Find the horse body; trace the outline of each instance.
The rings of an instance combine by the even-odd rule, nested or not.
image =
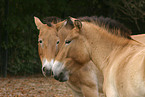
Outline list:
[[[106,93],[107,97],[144,97],[145,95],[145,79],[143,79],[145,74],[144,70],[145,70],[144,65],[145,67],[144,59],[144,55],[145,47],[141,44],[132,40],[125,39],[123,38],[115,37],[111,35],[107,36],[103,35],[106,37],[102,38],[102,35],[100,39],[96,41],[102,41],[98,43],[100,44],[92,45],[90,43],[91,50],[93,53],[91,58],[96,65],[100,64],[100,69],[103,70],[104,77],[104,81],[103,85],[104,93]],[[109,57],[109,58],[106,63],[104,61],[104,60]],[[93,38],[91,39],[90,39],[89,43],[93,41],[94,38]],[[93,33],[94,37],[96,36]],[[144,51],[141,53],[140,51]],[[138,54],[139,52],[140,52],[140,54]],[[105,63],[100,63],[103,62]],[[107,51],[106,49],[107,47]]]
[[[135,49],[139,47],[137,46],[129,46],[131,47],[126,47],[116,50],[118,51],[113,51],[108,60],[108,65],[104,70],[104,91],[106,91],[106,94],[112,97],[144,97],[145,86],[144,77],[143,77],[145,73],[143,70],[144,66],[144,58],[145,50],[141,50],[144,48]],[[112,88],[113,92],[109,90],[111,90]],[[139,51],[141,52],[138,52]],[[114,95],[116,96],[113,96]]]
[[[68,76],[69,76],[69,74],[64,72],[69,72],[68,66],[69,66],[68,62],[66,62],[68,58],[74,60],[82,65],[92,60],[95,65],[103,72],[104,78],[103,88],[105,93],[107,97],[145,97],[145,72],[144,55],[145,47],[142,43],[137,42],[130,38],[126,38],[126,35],[122,36],[118,30],[117,35],[111,34],[113,33],[108,33],[108,31],[102,27],[100,27],[91,23],[83,22],[78,21],[73,18],[70,19],[73,21],[75,27],[71,31],[65,39],[65,41],[59,52],[56,57],[52,68],[53,72],[56,77],[63,77],[59,75]],[[76,64],[74,67],[76,68]],[[69,41],[71,42],[66,42]],[[57,67],[59,68],[54,68]]]

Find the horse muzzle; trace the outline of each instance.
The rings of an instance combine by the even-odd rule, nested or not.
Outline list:
[[[69,80],[69,73],[65,68],[63,65],[65,64],[61,63],[63,62],[55,61],[53,65],[52,69],[54,76],[55,79],[61,82],[65,82],[65,81]]]
[[[53,58],[50,62],[48,61],[46,60],[48,59],[44,59],[43,61],[42,72],[45,77],[51,77],[49,76],[53,75],[52,68],[53,62]]]
[[[59,81],[61,82],[65,82],[66,81],[69,79],[68,75],[64,74],[65,73],[61,73],[58,75],[54,75],[54,78]]]
[[[42,72],[45,77],[51,77],[49,76],[53,75],[53,73],[51,69],[47,69],[46,67],[42,67]]]

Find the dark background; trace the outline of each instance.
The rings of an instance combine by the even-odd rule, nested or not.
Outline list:
[[[34,23],[34,16],[35,16],[41,19],[41,20],[46,17],[52,16],[56,16],[63,19],[67,17],[68,16],[76,17],[85,16],[100,16],[109,17],[118,21],[123,24],[128,28],[132,30],[133,34],[138,34],[145,33],[145,0],[0,0],[0,76],[6,77],[8,73],[8,75],[30,75],[34,74],[41,73],[41,65],[37,49],[38,31]]]

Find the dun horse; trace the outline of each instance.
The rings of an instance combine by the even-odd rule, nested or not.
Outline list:
[[[68,33],[64,31],[61,33],[59,33],[60,39],[60,44],[57,37],[55,34],[56,34],[56,28],[54,27],[49,23],[50,26],[46,26],[48,25],[42,23],[39,19],[35,17],[35,22],[37,27],[40,31],[39,35],[38,44],[39,55],[42,63],[42,71],[45,76],[50,76],[51,74],[51,69],[54,57],[55,56],[54,51],[53,52],[51,51],[53,47],[53,51],[54,50],[57,48],[58,51],[58,42],[60,46],[62,45],[61,40],[63,43],[64,39]],[[87,66],[87,64],[80,70],[76,73],[73,73],[70,78],[68,82],[67,83],[73,91],[73,93],[77,96],[81,97],[81,96],[85,95],[85,97],[91,97],[89,96],[94,97],[91,95],[95,95],[99,93],[96,92],[98,91],[96,86],[98,86],[99,88],[100,93],[102,89],[102,80],[103,80],[101,76],[102,76],[97,68],[95,68],[92,62],[89,62]],[[91,76],[94,75],[98,75],[95,78]],[[88,92],[86,92],[84,92],[89,90],[89,94],[88,96]],[[96,72],[89,72],[91,71],[95,70],[94,71]],[[58,21],[60,21],[60,19],[55,20]],[[135,36],[135,38],[138,38],[138,36]],[[99,81],[99,86],[97,84]],[[46,22],[48,20],[47,18]],[[54,45],[55,43],[56,45],[56,46]],[[97,71],[97,72],[95,71],[96,69]],[[79,79],[79,80],[77,79],[78,77]],[[97,81],[96,80],[98,79],[98,81]],[[57,45],[56,43],[57,41]],[[92,79],[96,79],[94,80]],[[86,89],[88,88],[88,90]],[[139,37],[140,39],[140,36]],[[43,60],[45,61],[42,61]],[[88,76],[85,76],[86,75]],[[88,85],[90,86],[87,86]],[[96,88],[93,88],[94,87]]]
[[[95,65],[102,71],[104,77],[103,90],[107,97],[145,97],[145,58],[144,60],[145,52],[145,46],[141,43],[131,39],[130,35],[126,33],[122,33],[121,34],[119,30],[111,31],[107,31],[109,30],[102,26],[101,27],[87,22],[81,22],[77,19],[71,18],[72,21],[74,25],[74,27],[72,30],[68,31],[69,33],[64,42],[55,59],[55,61],[52,68],[54,75],[56,79],[63,79],[62,77],[68,78],[69,80],[69,74],[71,70],[67,69],[72,61],[74,61],[80,64],[81,65],[78,65],[79,68],[91,60],[92,60]],[[77,64],[73,66],[76,68]],[[63,24],[66,25],[66,23]]]
[[[41,60],[42,64],[42,71],[45,77],[46,76],[51,76],[51,72],[52,74],[51,70],[53,63],[57,50],[57,44],[59,41],[58,36],[57,38],[56,33],[57,31],[55,27],[50,27],[46,24],[44,24],[36,17],[34,17],[35,23],[37,27],[38,30],[41,30],[39,31],[38,44],[38,48],[39,56]]]
[[[64,31],[60,33],[59,34],[60,38],[58,40],[57,34],[56,36],[57,31],[63,22],[60,22],[56,24],[49,24],[52,26],[47,26],[47,24],[43,24],[38,18],[34,17],[36,26],[37,26],[38,30],[40,30],[38,42],[38,46],[39,54],[42,64],[42,71],[45,77],[46,76],[51,76],[51,70],[52,64],[56,54],[57,54],[57,51],[61,45],[61,44],[64,40],[63,39],[68,33]],[[100,72],[91,61],[86,64],[84,64],[83,68],[76,72],[73,72],[70,77],[69,82],[68,80],[67,84],[71,89],[75,97],[98,97],[99,94],[98,91],[101,93],[103,92],[102,90],[102,86],[103,78],[101,73]],[[71,65],[76,64],[78,64],[79,63],[71,62]],[[59,44],[59,40],[61,41]],[[101,96],[103,97],[103,95]],[[62,36],[64,37],[61,37]],[[60,80],[61,82],[61,79]]]

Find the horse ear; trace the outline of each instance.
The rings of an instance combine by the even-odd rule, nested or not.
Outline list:
[[[73,29],[74,27],[73,20],[72,22],[71,17],[69,17],[65,20],[67,21],[65,27],[69,29]]]
[[[77,27],[79,29],[83,28],[82,27],[82,25],[81,21],[77,20],[74,20],[74,24],[76,28]]]
[[[73,23],[73,25],[79,29],[83,28],[82,27],[82,25],[81,21],[75,18],[71,17],[69,17],[70,19]]]
[[[40,28],[43,24],[40,20],[40,19],[34,16],[34,20],[37,27],[37,29],[41,30],[40,29]]]

